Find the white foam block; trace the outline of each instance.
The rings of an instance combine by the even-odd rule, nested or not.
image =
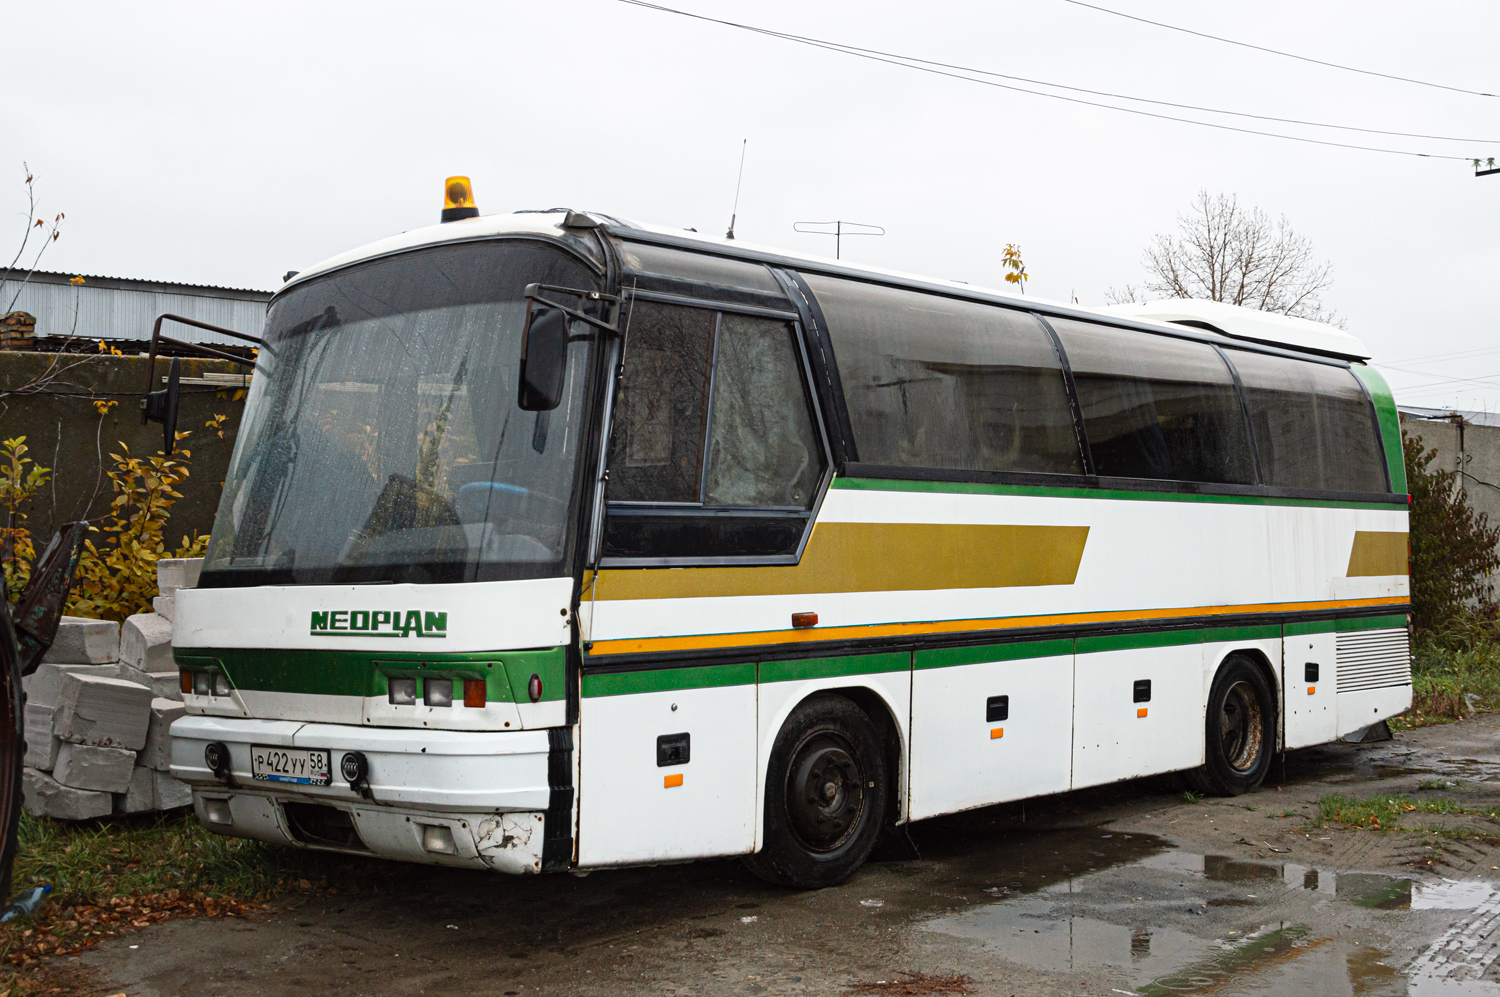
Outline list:
[[[149,724],[151,690],[145,686],[120,679],[73,674],[63,676],[53,723],[54,732],[62,741],[138,751],[144,746]]]
[[[175,667],[172,652],[172,621],[154,612],[134,615],[127,618],[120,631],[120,660],[125,664],[143,672],[157,672],[170,670]]]
[[[101,664],[114,661],[118,656],[120,625],[111,621],[63,616],[52,644],[44,656],[43,662],[78,664]]]
[[[112,797],[110,793],[75,789],[62,785],[46,773],[30,769],[23,769],[23,789],[25,805],[33,814],[43,815],[65,820],[81,820],[109,815],[112,809]]]
[[[153,810],[164,811],[192,805],[192,792],[188,785],[174,778],[168,772],[154,771],[152,775],[153,781]]]
[[[23,712],[26,749],[23,765],[42,771],[51,771],[54,766],[60,741],[53,732],[52,726],[54,707],[28,702]]]
[[[152,699],[150,710],[150,719],[145,747],[140,753],[139,764],[152,769],[165,772],[170,769],[171,757],[170,726],[177,719],[185,714],[185,707],[182,703],[163,698]]]
[[[136,759],[136,752],[123,749],[65,742],[59,748],[52,776],[59,783],[70,788],[124,794],[129,788]]]
[[[52,663],[43,661],[32,674],[23,678],[23,686],[29,704],[52,706],[57,705],[62,678],[65,674],[74,673],[118,678],[120,670],[117,664],[91,665],[68,663]]]

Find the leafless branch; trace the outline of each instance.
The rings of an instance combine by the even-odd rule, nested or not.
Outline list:
[[[1189,209],[1178,216],[1176,232],[1157,234],[1143,253],[1143,264],[1148,276],[1141,290],[1152,295],[1174,298],[1202,298],[1339,325],[1339,319],[1322,304],[1320,296],[1333,282],[1332,264],[1317,259],[1310,241],[1294,231],[1285,215],[1273,221],[1261,208],[1243,209],[1235,195],[1200,190]],[[1130,300],[1139,290],[1128,285],[1122,293],[1111,288],[1111,299]]]
[[[23,169],[26,175],[24,180],[28,202],[25,227],[19,247],[13,259],[0,276],[0,284],[10,281],[18,263],[22,258],[37,229],[41,229],[42,242],[25,273],[19,282],[15,293],[0,314],[8,313],[13,309],[22,291],[34,273],[45,250],[59,238],[61,225],[66,215],[60,211],[49,224],[37,215],[37,201],[34,176],[23,161]]]

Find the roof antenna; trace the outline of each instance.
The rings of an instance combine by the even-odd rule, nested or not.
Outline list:
[[[734,231],[737,214],[737,207],[743,176],[743,170],[746,151],[749,139],[744,139],[742,145],[742,155],[740,164],[733,210],[729,227],[726,233],[726,239],[731,241],[735,239]]]

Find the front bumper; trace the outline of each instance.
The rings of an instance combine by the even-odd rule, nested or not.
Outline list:
[[[195,809],[206,827],[219,833],[300,846],[378,855],[400,860],[493,869],[515,873],[540,871],[549,802],[549,736],[546,730],[488,733],[351,726],[189,715],[172,724],[172,775],[192,786]],[[256,780],[251,773],[251,745],[330,750],[334,779],[330,786],[289,785]],[[340,779],[341,755],[356,750],[367,759],[367,792]],[[215,741],[229,748],[228,778],[217,777],[205,761],[205,747]]]

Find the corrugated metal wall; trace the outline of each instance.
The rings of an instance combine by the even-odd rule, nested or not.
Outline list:
[[[80,287],[68,283],[69,274],[34,274],[29,282],[0,281],[0,311],[4,311],[20,289],[13,308],[37,316],[37,336],[76,336],[85,340],[149,340],[156,317],[164,313],[176,314],[254,336],[262,334],[269,292],[213,288],[88,276]],[[164,323],[163,334],[183,341],[246,345],[225,336],[178,323]]]

